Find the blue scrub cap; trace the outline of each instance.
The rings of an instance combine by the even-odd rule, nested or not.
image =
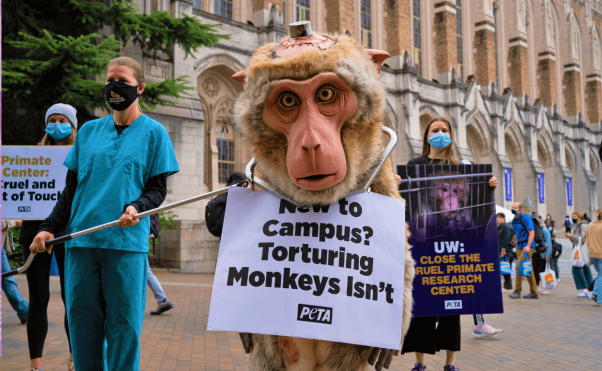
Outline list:
[[[47,110],[45,120],[45,125],[47,126],[49,117],[54,114],[60,114],[66,117],[70,122],[75,131],[77,131],[77,119],[76,115],[77,111],[75,108],[70,105],[66,104],[59,103],[52,106]]]

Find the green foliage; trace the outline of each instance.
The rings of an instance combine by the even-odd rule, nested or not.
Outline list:
[[[45,111],[52,105],[59,102],[73,105],[78,111],[78,120],[81,124],[94,118],[87,109],[106,108],[103,77],[108,60],[120,54],[119,49],[129,43],[139,46],[145,55],[156,59],[159,51],[173,60],[173,54],[177,44],[188,56],[203,46],[214,46],[221,39],[226,39],[230,36],[217,34],[215,25],[202,24],[195,18],[181,14],[175,19],[170,12],[154,12],[149,15],[140,13],[132,0],[114,0],[107,6],[108,1],[78,0],[4,0],[2,6],[2,49],[3,53],[2,74],[2,93],[6,102],[2,110],[3,132],[2,143],[14,145],[30,145],[38,142],[43,135]],[[187,75],[176,79],[168,78],[158,83],[149,83],[139,101],[144,108],[153,109],[158,105],[170,105],[175,104],[167,97],[180,98],[190,89]],[[109,29],[112,34],[107,37],[103,36]],[[99,76],[102,82],[95,82]]]
[[[11,236],[15,249],[12,255],[8,256],[9,263],[11,270],[19,268],[23,266],[24,262],[22,251],[22,247],[18,244],[21,228],[17,226],[18,227],[9,228],[9,232]]]
[[[172,211],[165,211],[167,212],[162,212],[158,213],[160,220],[161,229],[161,233],[165,228],[167,226],[174,226],[175,222],[174,218],[179,217]]]

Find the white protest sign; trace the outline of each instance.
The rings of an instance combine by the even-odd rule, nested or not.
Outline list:
[[[377,194],[363,192],[348,196],[335,204],[307,209],[299,209],[265,191],[252,191],[246,188],[230,187],[213,288],[207,330],[214,331],[232,331],[280,335],[332,341],[400,350],[403,300],[405,245],[405,205],[403,201]]]
[[[60,194],[64,189],[67,170],[63,163],[66,158],[71,146],[2,146],[2,218],[13,219],[45,219],[51,212],[57,201]]]

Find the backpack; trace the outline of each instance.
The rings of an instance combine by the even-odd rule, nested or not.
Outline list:
[[[566,228],[570,228],[571,226],[571,224],[569,220],[567,218],[566,220],[565,218],[564,225]]]
[[[154,214],[150,216],[150,234],[154,235],[154,239],[158,238],[161,231],[160,219],[158,214]]]
[[[543,228],[536,223],[534,221],[533,225],[534,233],[534,242],[538,245],[539,245],[545,242],[543,232]],[[519,219],[519,222],[523,227],[526,231],[527,230],[524,224],[523,223],[523,219],[525,215]],[[522,242],[527,242],[525,241],[519,241]]]
[[[221,238],[222,230],[224,221],[225,211],[227,200],[227,193],[219,195],[207,204],[205,211],[205,218],[208,230],[213,235]]]

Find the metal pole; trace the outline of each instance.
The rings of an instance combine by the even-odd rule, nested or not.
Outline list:
[[[137,214],[133,219],[139,219],[148,216],[192,203],[228,192],[229,187],[225,187],[217,190],[200,195],[164,206]],[[116,226],[118,225],[118,220],[104,224],[84,230],[67,235],[51,240],[45,242],[46,247],[61,243],[66,241],[92,233],[104,229]],[[30,255],[24,265],[20,268],[5,272],[2,273],[2,278],[9,277],[21,273],[23,273],[28,269],[32,262],[35,255],[31,254]]]

